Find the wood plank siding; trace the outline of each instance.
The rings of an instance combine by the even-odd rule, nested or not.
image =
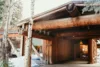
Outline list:
[[[72,59],[73,53],[72,49],[73,51],[73,47],[70,40],[67,40],[63,38],[55,38],[51,41],[47,40],[44,40],[43,51],[44,59],[49,62],[46,63],[52,64],[61,62]]]

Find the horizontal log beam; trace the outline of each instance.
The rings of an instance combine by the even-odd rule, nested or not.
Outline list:
[[[82,15],[81,14],[78,9],[76,5],[73,3],[69,4],[66,6],[67,13],[68,12],[72,18],[73,17],[74,17]]]
[[[87,39],[96,38],[96,39],[100,38],[100,35],[95,36],[97,35],[94,36],[94,35],[91,36],[76,36],[64,37],[65,38],[70,40],[74,39],[78,39],[76,40],[81,39]]]
[[[55,36],[60,37],[66,37],[69,36],[67,37],[72,36],[78,36],[76,37],[81,36],[98,36],[96,35],[100,36],[100,31],[99,30],[97,31],[91,31],[79,32],[67,32],[63,33],[65,32],[61,33],[59,33]]]
[[[33,24],[33,30],[43,30],[56,29],[61,29],[75,27],[83,26],[94,25],[100,25],[100,15],[88,15],[86,16],[82,16],[74,18],[68,18],[53,20],[45,21],[37,22]]]
[[[51,40],[52,38],[52,37],[45,35],[33,32],[32,35],[32,37],[36,38],[43,39]],[[27,31],[24,31],[22,34],[25,36],[27,36]]]

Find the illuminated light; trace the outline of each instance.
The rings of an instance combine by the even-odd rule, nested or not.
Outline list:
[[[83,44],[82,40],[81,42],[80,40],[80,45]]]

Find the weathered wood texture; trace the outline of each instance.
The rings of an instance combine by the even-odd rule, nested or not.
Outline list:
[[[42,39],[47,39],[51,40],[53,38],[48,35],[45,35],[38,33],[32,32],[32,37]],[[22,34],[25,36],[27,36],[28,35],[27,31],[24,31]]]
[[[72,59],[73,51],[72,52],[73,47],[70,40],[69,40],[62,38],[55,38],[57,39],[53,40],[53,58],[52,56],[54,63],[64,62],[62,61],[64,61]]]
[[[73,3],[66,6],[67,13],[68,12],[69,13],[71,17],[73,17],[81,15],[81,14],[78,9],[76,5]]]
[[[97,47],[96,40],[94,39],[90,39],[89,42],[88,49],[89,53],[88,51],[89,55],[89,63],[91,64],[96,63],[96,58],[97,60],[96,56],[97,58]]]
[[[20,55],[23,56],[24,56],[24,52],[23,54],[24,50],[24,44],[25,46],[24,41],[24,36],[22,34],[20,41]]]
[[[8,38],[8,43],[9,41],[10,45],[12,48],[17,57],[19,56],[19,54],[16,48],[10,38]]]
[[[8,34],[8,37],[12,37],[21,36],[17,33],[13,33],[15,34]],[[2,36],[4,35],[0,34],[0,38],[4,37]]]
[[[74,51],[74,58],[73,56],[74,60],[78,60],[76,59],[79,58],[80,52],[80,45],[75,43],[73,43],[74,49],[73,53]]]
[[[20,47],[21,45],[20,49],[22,49],[20,51],[22,52],[20,52],[22,57],[23,56],[25,55],[25,45],[27,36],[22,36],[21,39]]]
[[[52,59],[52,41],[48,40],[44,40],[44,43],[42,48],[44,49],[42,49],[43,53],[43,57],[47,64],[53,64]]]
[[[100,15],[88,15],[86,16],[82,16],[74,18],[68,18],[53,20],[45,21],[37,22],[33,24],[33,30],[41,30],[54,29],[60,29],[74,27],[84,26],[93,25],[100,25],[100,17],[99,19]]]
[[[84,36],[82,37],[89,36],[94,36],[92,35],[98,36],[96,35],[100,36],[100,31],[98,30],[99,31],[94,30],[96,31],[90,31],[78,32],[69,32],[59,33],[55,36],[60,37],[66,37],[71,36],[69,37],[74,36],[79,37],[82,36],[80,37]]]
[[[74,32],[65,32],[59,33],[55,36],[60,37],[65,37],[69,39],[84,39],[95,38],[99,38],[100,36],[100,31],[99,30],[89,31],[91,30],[87,31],[79,32],[80,30],[77,32],[78,31]]]
[[[50,41],[46,40],[44,40],[43,50],[43,54],[44,58],[47,62],[47,63],[51,64],[58,63],[68,60],[72,59],[72,55],[73,55],[72,49],[73,49],[70,41],[62,38],[61,39],[59,38],[54,38],[54,39]]]

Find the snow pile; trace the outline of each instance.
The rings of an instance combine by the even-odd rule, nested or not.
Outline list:
[[[25,66],[24,61],[24,56],[16,58],[12,58],[9,60],[12,65],[12,66],[17,67],[25,67],[24,64]],[[39,59],[37,55],[32,55],[32,57],[31,64],[32,62],[31,67],[39,67],[39,66],[33,59],[39,60]]]
[[[24,67],[24,57],[20,57],[16,58],[12,58],[8,61],[10,61],[10,64],[11,62],[14,67]]]
[[[40,58],[35,54],[36,55],[32,54],[32,56],[31,54],[32,60],[40,60]],[[40,56],[43,57],[43,54],[41,52]]]
[[[97,63],[100,63],[100,49],[97,49]]]

